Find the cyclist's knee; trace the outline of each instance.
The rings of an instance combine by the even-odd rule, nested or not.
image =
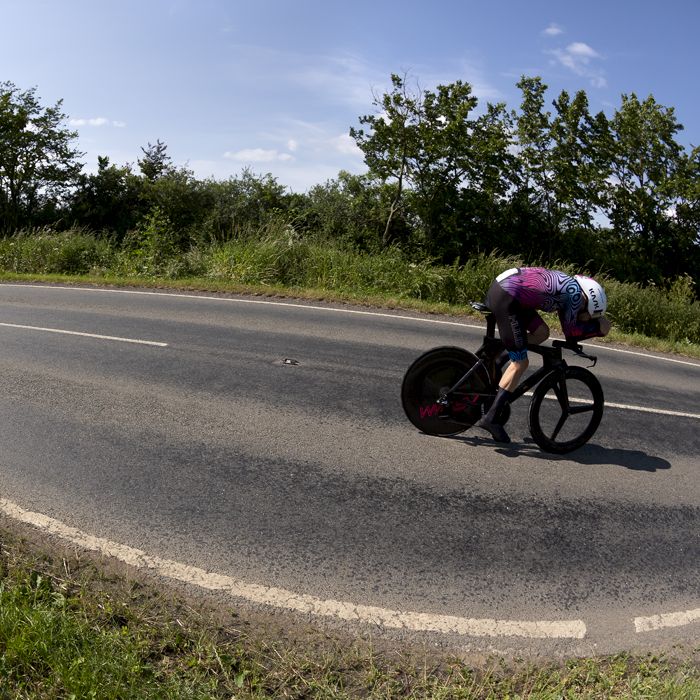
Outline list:
[[[519,375],[525,372],[529,365],[529,359],[526,355],[523,359],[513,361],[513,363],[516,373]]]

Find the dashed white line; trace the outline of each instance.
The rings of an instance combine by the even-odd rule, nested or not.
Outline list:
[[[163,347],[167,347],[167,343],[143,340],[109,336],[89,333],[50,328],[37,327],[24,325],[5,323],[0,323],[0,326],[13,328],[72,335],[81,336],[105,340],[115,341]]]
[[[696,609],[680,612],[663,614],[646,617],[638,617],[634,619],[635,631],[638,633],[653,631],[665,628],[684,626],[700,620],[700,609]]]
[[[700,414],[687,413],[654,408],[630,405],[609,402],[605,402],[604,405],[606,407],[660,414],[700,419]],[[590,399],[581,399],[569,397],[569,402],[584,403],[591,403]],[[556,396],[544,395],[547,400],[557,400]],[[534,392],[526,392],[524,396],[532,396]]]
[[[673,411],[668,410],[637,406],[613,403],[609,403],[605,402],[605,407],[619,408],[629,410],[668,415],[700,419],[700,414],[696,414]]]
[[[68,541],[82,548],[114,557],[128,564],[166,577],[213,591],[220,591],[253,603],[262,604],[300,613],[379,625],[383,627],[421,632],[432,632],[477,637],[520,637],[534,639],[583,639],[588,631],[582,620],[544,621],[518,621],[470,618],[391,610],[377,607],[360,605],[334,600],[324,600],[282,589],[251,584],[163,558],[151,556],[140,550],[89,535],[47,516],[25,510],[4,499],[0,499],[0,510],[8,516]]]

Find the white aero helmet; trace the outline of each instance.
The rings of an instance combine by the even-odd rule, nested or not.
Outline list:
[[[575,278],[586,296],[588,301],[587,310],[592,318],[596,318],[605,313],[607,306],[607,297],[601,285],[595,280],[587,276],[576,275]]]

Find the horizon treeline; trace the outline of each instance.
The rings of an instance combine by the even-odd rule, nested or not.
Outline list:
[[[374,96],[375,114],[361,117],[350,133],[364,154],[368,172],[357,176],[341,170],[337,177],[299,194],[279,184],[271,174],[258,175],[248,168],[228,180],[198,179],[188,167],[174,165],[162,141],[145,146],[136,164],[114,164],[100,155],[96,174],[82,174],[81,153],[71,145],[79,134],[64,128],[60,103],[43,109],[33,88],[22,92],[10,82],[0,83],[0,234],[4,237],[46,228],[58,231],[76,229],[123,243],[157,217],[175,249],[183,251],[241,236],[253,237],[272,220],[284,219],[300,236],[311,236],[368,252],[398,247],[412,259],[451,265],[494,252],[536,263],[568,262],[594,274],[602,271],[621,281],[668,286],[680,277],[690,276],[699,293],[697,270],[700,266],[700,146],[687,150],[676,140],[683,129],[672,109],[658,104],[651,95],[642,101],[635,94],[623,95],[612,117],[591,113],[585,90],[572,97],[564,91],[547,107],[542,78],[522,78],[517,85],[523,95],[518,110],[509,110],[503,102],[480,110],[470,85],[461,81],[429,91],[408,75],[392,75],[392,89]]]

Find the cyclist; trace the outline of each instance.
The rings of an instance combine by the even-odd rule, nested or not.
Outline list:
[[[499,411],[508,401],[528,366],[527,346],[542,344],[549,336],[549,328],[537,311],[558,312],[563,331],[568,341],[577,341],[588,338],[607,335],[611,326],[609,320],[601,317],[606,311],[607,301],[605,293],[600,284],[591,278],[578,275],[570,276],[562,272],[533,267],[512,268],[498,276],[489,288],[484,302],[495,316],[500,336],[511,362],[503,374],[497,395],[488,413],[477,422],[476,426],[487,430],[497,442],[510,442],[510,438],[498,420]]]

